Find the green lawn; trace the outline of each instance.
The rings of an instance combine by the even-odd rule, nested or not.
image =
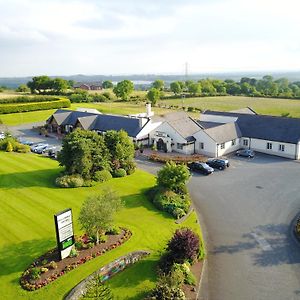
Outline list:
[[[61,299],[76,284],[95,270],[125,253],[139,249],[151,251],[151,255],[142,261],[118,275],[110,281],[114,294],[121,299],[141,299],[145,292],[154,285],[155,277],[155,269],[159,254],[174,231],[178,226],[171,217],[155,209],[141,193],[155,184],[155,178],[147,173],[139,170],[134,174],[125,178],[113,179],[107,183],[90,188],[68,189],[61,189],[54,187],[53,182],[61,169],[56,161],[32,154],[0,153],[0,287],[2,299]],[[71,206],[73,210],[76,234],[80,234],[77,218],[80,207],[86,196],[101,190],[105,185],[109,185],[118,191],[125,202],[125,209],[118,213],[117,220],[118,225],[128,227],[133,233],[132,238],[120,247],[79,267],[60,278],[46,287],[34,292],[27,292],[21,289],[18,281],[22,272],[34,259],[55,246],[55,234],[53,214]],[[190,226],[199,232],[195,214],[192,214],[182,226]]]
[[[279,99],[271,98],[244,97],[242,96],[219,96],[217,97],[209,97],[187,98],[183,100],[183,106],[188,107],[188,106],[200,108],[204,110],[210,109],[208,110],[228,111],[248,107],[246,106],[250,107],[256,111],[261,114],[274,115],[280,116],[283,113],[289,113],[293,117],[300,117],[300,100]],[[175,105],[182,106],[182,99],[167,99],[159,102],[168,105]]]
[[[113,102],[111,103],[73,103],[70,109],[75,109],[79,107],[89,108],[93,108],[97,109],[103,113],[110,114],[108,113],[115,114],[119,114],[124,115],[142,113],[146,111],[145,104],[139,104],[141,105],[131,103],[121,102]],[[20,113],[8,114],[0,114],[0,119],[4,124],[8,126],[12,126],[26,123],[39,122],[45,121],[47,119],[51,116],[55,110],[44,110],[42,111],[37,111]],[[157,114],[162,114],[170,111],[170,110],[159,108],[153,108],[154,112]]]

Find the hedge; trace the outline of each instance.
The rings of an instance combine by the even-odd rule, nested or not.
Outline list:
[[[70,100],[66,99],[60,99],[62,100],[50,101],[46,102],[28,103],[21,104],[17,105],[11,104],[0,104],[0,114],[16,113],[32,111],[45,110],[51,109],[66,108],[70,107],[71,103]]]
[[[4,98],[0,99],[0,104],[4,104],[19,103],[23,103],[40,102],[47,102],[60,100],[62,99],[58,97],[46,96],[30,96],[32,97],[26,96],[22,96],[18,97]]]

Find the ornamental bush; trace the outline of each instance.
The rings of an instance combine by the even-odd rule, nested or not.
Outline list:
[[[186,165],[182,164],[177,164],[171,161],[167,162],[165,166],[160,170],[159,171],[157,177],[157,185],[166,189],[169,189],[177,193],[185,193],[185,191],[184,187],[190,176],[190,173]]]
[[[126,175],[126,171],[124,169],[120,168],[116,170],[115,170],[113,174],[114,177],[125,177]]]
[[[158,189],[153,199],[153,204],[159,209],[165,211],[174,216],[174,217],[178,219],[184,216],[188,211],[191,204],[190,198],[187,194],[183,195],[181,194],[177,194],[174,192],[170,190],[164,190]]]
[[[167,249],[172,255],[174,259],[175,262],[183,263],[186,260],[194,261],[198,257],[199,253],[200,245],[199,236],[189,228],[184,228],[180,229],[177,229],[174,235],[168,244]]]
[[[76,188],[81,187],[84,185],[84,181],[82,177],[81,176],[76,174],[77,175],[65,175],[61,177],[56,178],[56,180],[55,182],[57,186],[64,188]]]
[[[100,171],[96,171],[93,178],[96,182],[105,182],[111,179],[112,179],[112,177],[111,173],[107,170],[102,170]]]

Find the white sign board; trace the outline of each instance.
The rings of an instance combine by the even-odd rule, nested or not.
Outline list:
[[[65,257],[69,256],[71,250],[74,243],[73,221],[72,218],[72,212],[71,208],[66,210],[59,213],[54,216],[56,229],[57,243],[61,259],[65,258]]]

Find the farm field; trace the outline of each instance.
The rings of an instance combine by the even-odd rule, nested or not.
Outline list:
[[[105,264],[126,253],[139,249],[151,251],[151,255],[135,265],[116,276],[109,282],[115,295],[121,299],[139,300],[144,296],[146,291],[154,286],[156,264],[160,253],[173,233],[180,225],[176,225],[173,218],[155,209],[142,193],[148,188],[155,184],[154,176],[139,170],[133,175],[123,178],[114,179],[104,184],[100,184],[92,188],[62,189],[57,188],[52,184],[61,170],[57,162],[50,159],[32,154],[21,154],[0,152],[0,261],[0,286],[2,299],[61,299],[76,284],[91,273]],[[53,214],[67,208],[72,208],[76,235],[81,233],[77,221],[79,210],[83,201],[88,195],[99,191],[105,186],[110,186],[118,191],[125,203],[125,208],[117,214],[117,225],[129,228],[133,233],[131,239],[121,246],[100,257],[96,258],[72,271],[45,287],[35,292],[25,292],[19,285],[19,278],[25,268],[37,257],[56,246]],[[196,215],[192,214],[181,226],[190,226],[199,233],[199,228],[196,222]]]
[[[219,96],[215,97],[209,97],[187,98],[183,100],[183,106],[188,107],[188,106],[200,108],[203,110],[210,110],[229,111],[247,107],[250,107],[259,113],[263,114],[279,116],[282,114],[289,113],[293,117],[300,117],[300,100],[269,98],[243,97],[244,96]],[[169,99],[165,100],[162,100],[158,103],[169,105],[177,105],[181,107],[182,103],[182,99]]]

